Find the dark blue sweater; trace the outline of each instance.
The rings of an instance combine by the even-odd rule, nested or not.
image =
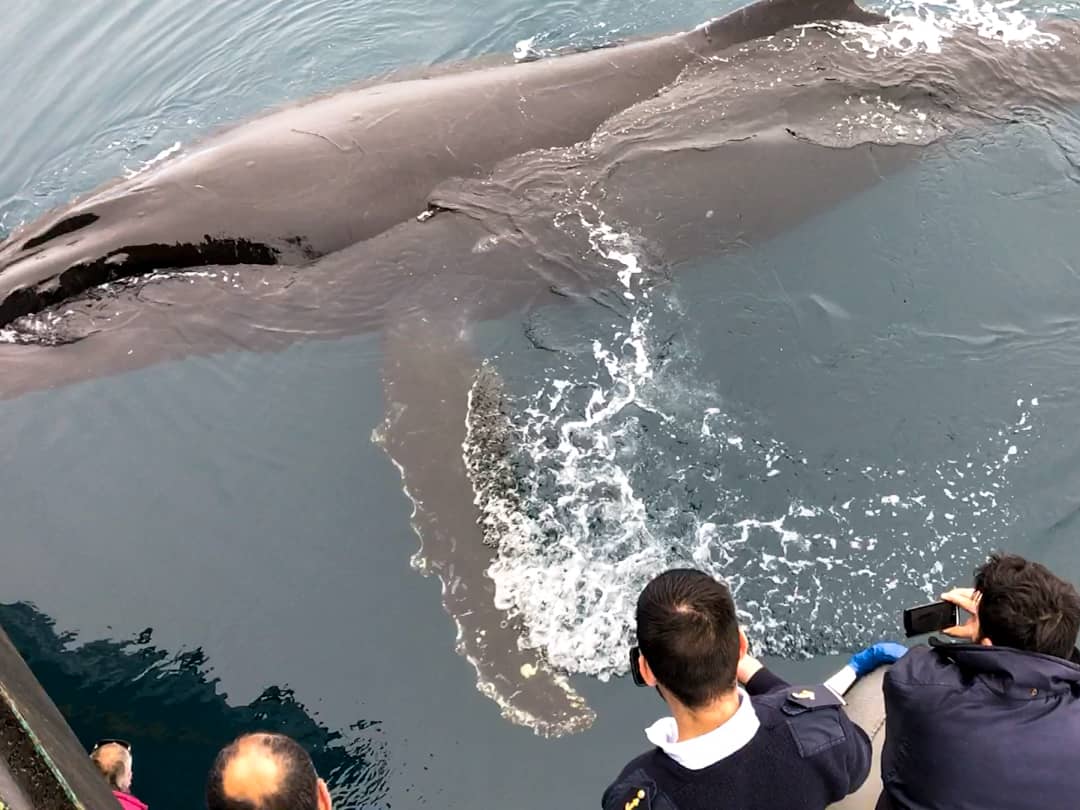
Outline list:
[[[845,716],[838,700],[822,686],[791,687],[764,668],[746,685],[761,726],[750,742],[733,754],[702,770],[690,770],[680,765],[657,747],[632,761],[603,795],[603,810],[815,810],[822,810],[857,789],[868,776],[872,750],[868,737]]]

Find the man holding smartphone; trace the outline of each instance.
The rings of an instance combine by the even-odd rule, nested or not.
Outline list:
[[[882,766],[883,791],[877,810],[1067,810],[1080,806],[1080,772],[1076,753],[1080,748],[1080,662],[1075,646],[1080,626],[1080,597],[1074,587],[1040,565],[1014,555],[994,555],[975,574],[975,588],[952,590],[941,597],[970,614],[966,622],[943,631],[963,642],[949,645],[932,638],[930,647],[915,647],[884,676],[886,730]]]

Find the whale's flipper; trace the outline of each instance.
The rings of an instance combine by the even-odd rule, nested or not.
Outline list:
[[[411,522],[422,543],[413,563],[423,572],[437,575],[442,583],[444,604],[458,627],[457,650],[477,669],[479,690],[497,702],[506,718],[550,737],[588,728],[595,715],[563,675],[552,671],[538,653],[519,648],[519,627],[494,605],[494,585],[486,573],[493,554],[479,525],[479,512],[463,455],[470,398],[477,384],[486,389],[489,404],[498,400],[497,379],[489,375],[477,382],[478,364],[469,351],[463,331],[458,325],[413,314],[388,330],[384,378],[388,417],[375,435],[401,473],[404,489],[415,507]],[[489,408],[484,418],[498,420],[498,413]]]

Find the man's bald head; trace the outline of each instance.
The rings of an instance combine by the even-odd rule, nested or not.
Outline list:
[[[132,779],[132,759],[130,751],[124,746],[117,743],[108,743],[95,748],[90,757],[113,789],[129,793]]]
[[[218,754],[210,773],[207,786],[207,805],[210,810],[330,810],[329,797],[324,783],[318,778],[311,758],[299,744],[283,734],[255,733],[241,736]]]

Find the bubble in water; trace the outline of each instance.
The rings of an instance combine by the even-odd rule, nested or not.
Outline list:
[[[982,38],[1022,47],[1051,47],[1059,43],[1057,35],[1039,30],[1038,19],[1018,7],[1016,0],[995,3],[984,0],[953,0],[949,2],[929,2],[925,0],[893,0],[877,10],[891,17],[891,22],[883,26],[864,26],[848,23],[841,27],[854,35],[846,38],[850,48],[860,48],[873,57],[883,52],[903,54],[920,52],[940,53],[944,42],[961,29],[973,29]],[[1057,9],[1040,8],[1041,14],[1049,14]]]

